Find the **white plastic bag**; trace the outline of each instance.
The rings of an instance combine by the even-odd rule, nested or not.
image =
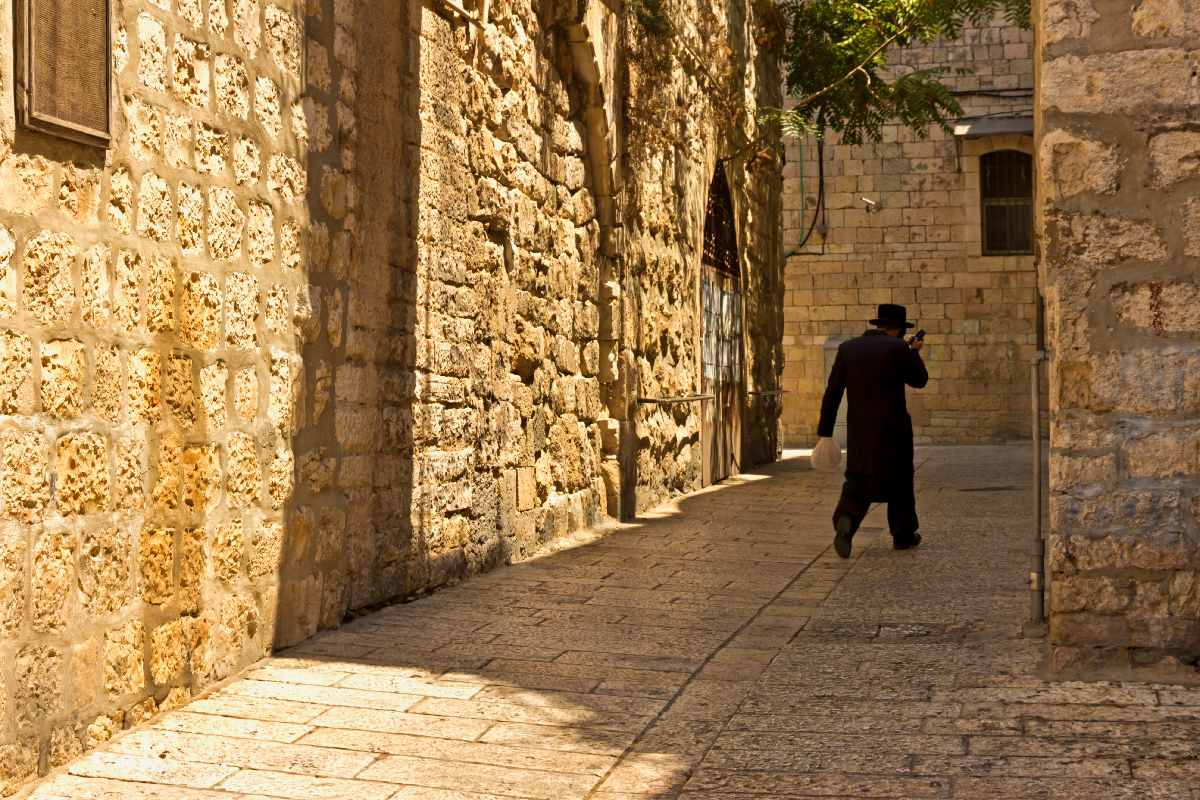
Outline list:
[[[842,460],[842,452],[835,440],[831,437],[821,437],[811,455],[811,463],[813,468],[820,471],[831,472],[837,469]]]

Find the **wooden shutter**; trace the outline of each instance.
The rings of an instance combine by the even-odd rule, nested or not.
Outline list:
[[[85,143],[107,146],[111,140],[111,29],[109,0],[24,0],[18,7],[17,92],[19,121],[26,126]]]

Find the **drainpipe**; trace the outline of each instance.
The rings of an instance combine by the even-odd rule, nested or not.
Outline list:
[[[1026,636],[1044,636],[1046,632],[1045,589],[1045,543],[1042,530],[1042,463],[1040,367],[1048,355],[1045,349],[1044,322],[1044,302],[1039,292],[1036,310],[1036,350],[1030,361],[1033,457],[1033,537],[1029,553],[1031,570],[1028,581],[1031,589],[1031,616],[1026,628]]]

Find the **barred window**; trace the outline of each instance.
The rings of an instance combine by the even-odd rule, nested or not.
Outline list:
[[[1006,255],[1033,254],[1033,165],[1031,155],[1011,150],[1003,150],[981,156],[981,203],[984,255]]]
[[[17,103],[19,120],[23,125],[76,141],[107,146],[111,139],[111,68],[110,64],[111,36],[109,0],[24,0],[18,4],[17,29]]]

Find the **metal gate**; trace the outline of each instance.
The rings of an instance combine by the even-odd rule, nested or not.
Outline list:
[[[740,270],[733,210],[728,186],[722,169],[718,167],[708,198],[700,282],[702,321],[702,395],[712,395],[714,399],[701,401],[702,418],[703,484],[710,485],[740,471],[741,451],[741,427],[744,386],[742,372],[742,306],[740,288]]]

